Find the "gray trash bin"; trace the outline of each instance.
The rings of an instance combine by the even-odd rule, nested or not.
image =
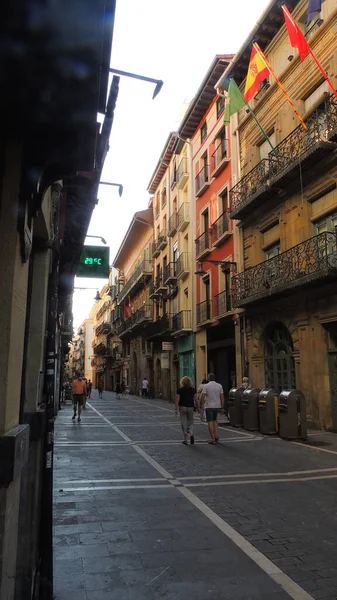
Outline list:
[[[259,430],[259,422],[258,403],[259,395],[261,390],[254,388],[253,389],[245,389],[242,395],[243,419],[243,425],[246,430],[251,431],[255,431]]]
[[[283,390],[279,396],[279,436],[286,439],[306,439],[307,437],[306,402],[304,394],[299,390]]]
[[[236,427],[243,427],[243,416],[242,399],[242,395],[244,391],[244,388],[233,388],[229,391],[228,398],[228,404],[229,418],[231,426]]]
[[[278,392],[273,389],[265,389],[260,392],[258,406],[259,410],[260,428],[261,433],[265,434],[274,435],[278,433]]]

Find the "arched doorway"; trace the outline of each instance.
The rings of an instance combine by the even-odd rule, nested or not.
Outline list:
[[[289,332],[285,325],[279,322],[271,325],[267,328],[265,336],[264,361],[265,369],[265,385],[280,391],[284,389],[296,389],[295,364],[293,354],[293,343]]]

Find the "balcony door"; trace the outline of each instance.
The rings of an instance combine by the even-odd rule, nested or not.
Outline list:
[[[276,323],[267,328],[266,336],[264,357],[265,371],[265,382],[266,386],[276,389],[280,392],[284,389],[296,389],[295,368],[293,353],[293,343],[288,329],[281,323]]]

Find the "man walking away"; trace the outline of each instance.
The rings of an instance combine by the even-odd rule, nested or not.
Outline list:
[[[76,373],[76,377],[72,384],[72,392],[73,402],[74,414],[71,420],[75,420],[76,414],[78,409],[78,422],[82,421],[81,420],[81,410],[84,400],[86,396],[86,385],[84,381],[82,381],[79,373]]]
[[[142,382],[142,397],[148,397],[148,391],[149,383],[146,377],[145,376]]]
[[[180,382],[181,387],[177,391],[175,407],[175,415],[178,415],[178,408],[179,408],[181,424],[184,437],[183,444],[187,446],[187,435],[190,434],[190,442],[192,446],[194,443],[194,406],[196,394],[196,390],[193,388],[191,379],[185,375]]]
[[[88,380],[87,389],[89,399],[91,398],[92,384],[91,380],[90,379]]]
[[[103,380],[101,377],[98,382],[98,386],[97,386],[98,388],[99,398],[102,398],[103,396],[103,391],[104,387],[103,384]]]
[[[208,376],[209,383],[205,384],[202,399],[206,398],[206,418],[208,423],[208,427],[211,437],[209,444],[215,444],[219,441],[218,423],[217,418],[219,409],[224,407],[224,395],[222,386],[215,381],[215,375],[211,372]]]

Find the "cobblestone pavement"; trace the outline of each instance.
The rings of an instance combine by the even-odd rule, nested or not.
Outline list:
[[[174,417],[172,405],[160,400],[147,400],[135,397],[117,400],[114,394],[105,392],[101,401],[94,392],[80,423],[71,421],[72,411],[70,405],[64,407],[56,420],[54,478],[54,584],[56,600],[154,600],[184,600],[190,598],[194,600],[288,600],[337,599],[337,445],[334,434],[313,433],[306,444],[291,443],[226,427],[221,428],[221,444],[209,446],[207,427],[196,418],[195,445],[182,446],[179,420]]]

